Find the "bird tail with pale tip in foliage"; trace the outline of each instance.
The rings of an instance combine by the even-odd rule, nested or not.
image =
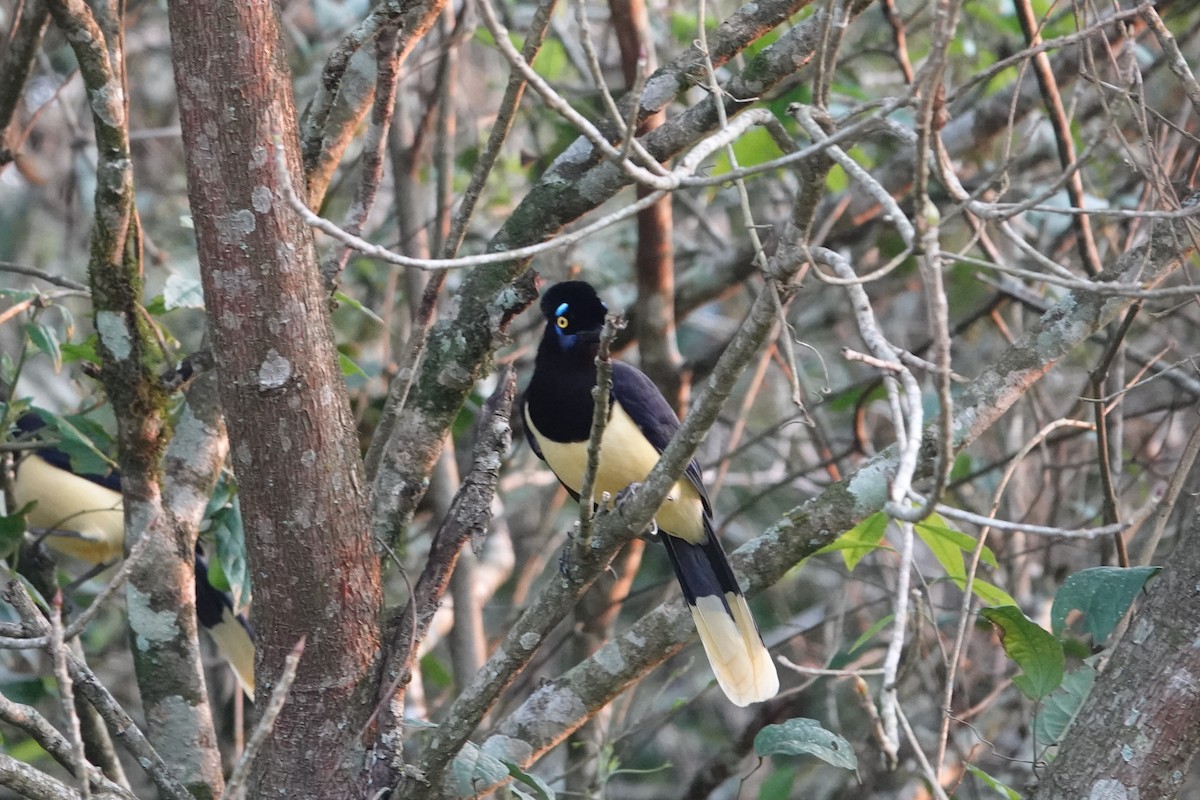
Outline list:
[[[759,633],[744,596],[737,584],[727,558],[711,528],[709,521],[705,519],[706,542],[695,544],[668,534],[662,536],[672,565],[689,606],[706,655],[721,688],[732,703],[742,707],[769,699],[778,693],[779,684],[776,667]]]

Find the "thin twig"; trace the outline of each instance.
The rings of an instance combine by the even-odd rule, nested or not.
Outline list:
[[[984,525],[980,531],[967,568],[955,639],[946,663],[947,672],[941,707],[942,715],[937,754],[934,764],[939,770],[942,766],[949,737],[949,728],[958,664],[965,646],[967,632],[974,617],[970,613],[973,601],[973,587],[978,568],[992,525]],[[1046,426],[1027,442],[1010,462],[1004,472],[993,494],[990,514],[994,517],[998,510],[1003,493],[1020,463],[1053,432],[1065,427],[1089,430],[1094,427],[1090,424],[1079,420],[1059,419]]]
[[[73,654],[67,653],[67,667],[75,687],[99,713],[109,728],[152,780],[162,796],[174,800],[193,800],[192,796],[173,774],[134,721],[84,662]],[[3,592],[3,597],[18,613],[25,625],[38,636],[48,635],[48,623],[38,610],[23,584],[18,581],[10,581]]]
[[[373,207],[383,175],[384,155],[394,112],[400,57],[398,50],[399,21],[389,21],[380,32],[376,41],[376,83],[370,123],[363,145],[362,170],[354,200],[350,205],[342,226],[344,230],[356,235],[361,233]],[[340,253],[322,265],[321,271],[327,290],[333,292],[349,259],[351,250],[346,246]]]
[[[1119,504],[1114,478],[1114,448],[1120,448],[1120,441],[1110,441],[1108,418],[1110,411],[1108,404],[1101,401],[1093,404],[1096,421],[1098,464],[1103,495],[1103,517],[1106,524],[1115,524],[1120,521]],[[1139,301],[1131,305],[1120,325],[1116,327],[1100,363],[1092,373],[1090,379],[1096,397],[1103,396],[1111,365],[1121,350],[1127,333],[1143,304]],[[1124,568],[1129,566],[1129,557],[1123,533],[1116,533],[1114,539],[1118,566]]]
[[[24,732],[65,768],[73,771],[75,762],[71,744],[36,708],[15,702],[0,693],[0,719]],[[87,774],[94,788],[98,791],[120,796],[132,800],[137,800],[132,793],[107,778],[100,769],[93,765],[86,764]]]
[[[966,523],[991,527],[1005,532],[1023,533],[1054,538],[1088,540],[1109,536],[1134,529],[1144,522],[1162,503],[1165,490],[1164,486],[1154,488],[1148,501],[1129,515],[1127,519],[1115,524],[1086,528],[1068,528],[1044,526],[1008,521],[969,512],[939,504],[934,509],[944,517]],[[910,492],[910,498],[917,502],[924,502],[925,498],[916,492]]]
[[[0,272],[5,272],[33,277],[39,280],[45,281],[64,288],[73,290],[77,292],[90,293],[86,285],[65,277],[56,275],[28,266],[6,261],[0,261]]]
[[[1037,78],[1049,119],[1054,130],[1061,166],[1068,170],[1076,161],[1073,136],[1049,57],[1046,53],[1037,53],[1032,59],[1034,73]],[[1087,274],[1094,277],[1101,272],[1102,266],[1088,215],[1076,215],[1071,218],[1076,235],[1082,266]],[[1018,18],[1028,45],[1036,45],[1040,39],[1040,32],[1030,0],[1014,0]],[[1071,172],[1066,186],[1073,206],[1084,207],[1084,189],[1080,172]]]
[[[1200,116],[1200,85],[1192,72],[1175,39],[1159,15],[1153,4],[1149,2],[1141,2],[1136,10],[1154,34],[1167,57],[1167,66],[1180,81],[1192,105],[1195,114]]]
[[[60,590],[54,596],[49,615],[50,644],[49,651],[52,657],[54,674],[58,685],[58,695],[62,712],[66,721],[66,731],[71,750],[72,763],[71,768],[76,778],[81,796],[85,800],[90,797],[90,783],[88,773],[88,763],[85,752],[79,718],[75,705],[73,681],[67,666],[68,651],[63,636],[62,615],[62,594]]]
[[[479,156],[452,222],[442,253],[443,258],[450,258],[456,255],[464,239],[468,225],[487,180],[502,150],[502,146],[513,126],[526,83],[524,76],[518,70],[512,70],[486,143]],[[540,49],[557,0],[541,0],[533,14],[521,53],[523,59],[532,65]]]
[[[287,166],[281,133],[273,132],[272,137],[281,192],[289,205],[311,226],[366,255],[394,265],[432,270],[445,270],[512,262],[530,258],[541,253],[571,245],[591,234],[637,214],[643,209],[651,206],[666,194],[665,190],[654,191],[621,209],[577,230],[535,245],[453,259],[424,259],[404,256],[350,234],[312,211],[296,193]],[[779,125],[778,121],[767,109],[751,109],[735,119],[724,129],[716,131],[695,146],[670,174],[673,189],[682,177],[693,174],[711,153],[739,137],[754,125]]]
[[[897,715],[906,737],[925,775],[927,784],[937,800],[950,800],[940,783],[938,776],[925,755],[923,749],[902,709],[897,705]]]
[[[241,800],[246,790],[251,768],[263,745],[273,730],[279,715],[286,704],[291,687],[297,674],[299,663],[305,648],[307,635],[302,635],[287,657],[268,702],[238,762],[232,771],[223,796],[227,800]]]
[[[86,609],[74,618],[63,632],[64,641],[70,641],[82,633],[107,602],[124,584],[132,568],[145,552],[152,536],[141,536],[135,543],[117,571],[104,587],[99,591]],[[0,637],[0,649],[32,649],[50,647],[53,641],[48,635],[24,639]]]
[[[586,546],[591,536],[595,513],[595,481],[598,473],[603,436],[609,420],[612,379],[612,364],[610,358],[610,348],[617,331],[625,326],[617,315],[610,314],[605,317],[596,358],[596,384],[592,390],[593,402],[593,414],[587,451],[586,464],[580,488],[580,535],[576,546]]]
[[[1190,475],[1198,454],[1200,454],[1200,425],[1197,425],[1190,435],[1166,489],[1162,503],[1155,515],[1154,526],[1150,535],[1144,544],[1138,563],[1142,565],[1148,565],[1152,563],[1155,553],[1177,501]]]

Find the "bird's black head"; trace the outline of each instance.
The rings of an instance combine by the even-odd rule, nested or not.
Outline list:
[[[566,281],[554,285],[547,290],[541,299],[541,308],[548,322],[546,339],[550,338],[550,330],[554,333],[554,339],[563,350],[571,350],[578,342],[593,343],[598,342],[608,308],[600,299],[591,285],[582,281]]]

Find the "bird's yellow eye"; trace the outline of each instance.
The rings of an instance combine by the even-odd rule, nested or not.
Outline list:
[[[556,325],[561,329],[565,329],[568,327],[569,323],[568,319],[564,316],[558,316],[556,320]]]

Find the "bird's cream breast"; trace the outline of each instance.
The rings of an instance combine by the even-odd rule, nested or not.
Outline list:
[[[595,496],[598,500],[606,492],[612,498],[632,483],[644,481],[661,456],[619,403],[614,403],[609,421],[604,431],[595,483]],[[661,529],[688,541],[697,542],[703,539],[703,508],[698,492],[686,479],[679,479],[654,518]],[[587,442],[555,442],[540,434],[526,407],[525,420],[547,463],[562,482],[577,494],[582,485],[587,459]]]

